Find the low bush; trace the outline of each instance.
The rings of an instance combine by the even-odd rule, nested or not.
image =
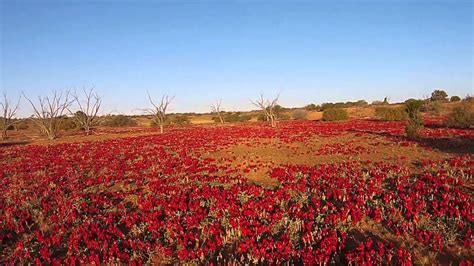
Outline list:
[[[469,104],[464,104],[464,105],[457,107],[454,108],[448,116],[447,122],[447,126],[449,127],[460,128],[470,128],[474,123],[474,114],[472,106],[468,105]]]
[[[108,116],[103,123],[104,126],[113,127],[121,127],[136,126],[137,124],[137,122],[130,117],[123,115],[114,115],[112,116]]]
[[[258,113],[257,120],[258,121],[268,121],[266,115],[262,113],[260,113],[259,115]]]
[[[252,117],[249,115],[243,115],[239,112],[235,112],[237,113],[225,113],[223,116],[224,121],[227,122],[243,122],[251,120]],[[213,117],[214,121],[219,122],[221,122],[220,121],[218,117]]]
[[[74,118],[66,117],[64,118],[57,118],[61,120],[58,122],[58,126],[59,130],[70,131],[68,130],[73,130],[78,128],[77,124],[75,122]]]
[[[171,118],[171,124],[180,125],[185,125],[190,124],[190,120],[189,120],[188,116],[184,115],[178,115]]]
[[[410,99],[405,101],[405,110],[408,116],[408,122],[405,128],[405,132],[407,136],[407,137],[412,138],[414,139],[419,137],[419,134],[422,128],[423,128],[423,124],[422,119],[420,115],[420,110],[424,103],[424,101],[420,100],[412,99]]]
[[[377,107],[375,110],[375,116],[385,121],[400,121],[405,120],[409,117],[408,116],[404,108],[398,107],[399,108],[381,107]]]
[[[26,129],[30,128],[29,127],[29,124],[27,119],[21,119],[15,123],[14,126],[17,130]]]
[[[457,102],[461,101],[461,98],[458,96],[452,96],[450,99],[451,102]]]
[[[292,118],[296,120],[306,120],[308,115],[308,112],[305,110],[294,110],[292,113]]]
[[[322,121],[335,121],[344,120],[348,119],[348,116],[347,111],[341,108],[331,108],[323,111]]]
[[[313,104],[309,104],[304,107],[306,109],[304,110],[311,111],[320,111],[321,109],[322,108],[318,105]]]

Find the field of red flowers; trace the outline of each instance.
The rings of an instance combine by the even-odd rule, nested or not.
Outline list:
[[[150,263],[237,264],[279,263],[334,264],[387,264],[400,265],[446,263],[472,265],[474,217],[473,166],[474,130],[444,129],[436,119],[428,121],[420,140],[412,141],[403,137],[403,123],[354,120],[346,122],[282,122],[275,129],[260,123],[219,126],[189,126],[171,129],[163,135],[152,132],[144,135],[89,142],[0,147],[0,264],[69,264],[130,262],[134,264]]]

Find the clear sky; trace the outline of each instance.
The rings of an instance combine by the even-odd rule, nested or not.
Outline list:
[[[448,0],[444,1],[310,1],[306,2],[280,1],[186,1],[164,2],[152,1],[18,1],[1,0],[1,42],[0,89],[13,97],[23,92],[31,97],[48,94],[53,90],[94,86],[103,97],[104,112],[129,113],[148,107],[147,90],[158,99],[164,93],[175,96],[170,112],[207,112],[211,103],[218,98],[222,98],[224,110],[250,109],[249,98],[256,98],[262,93],[270,97],[280,93],[282,106],[300,106],[310,103],[316,103],[365,99],[370,102],[388,96],[391,101],[400,101],[411,97],[420,98],[438,88],[443,88],[451,95],[473,94],[473,1]],[[22,114],[30,112],[27,102],[23,100]]]

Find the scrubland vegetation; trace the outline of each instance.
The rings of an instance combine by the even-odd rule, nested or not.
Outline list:
[[[80,94],[55,94],[35,102],[23,95],[38,112],[28,119],[17,118],[16,102],[4,96],[2,121],[4,135],[0,148],[0,263],[5,264],[250,264],[413,265],[453,264],[471,265],[474,255],[472,247],[474,222],[473,210],[474,138],[472,97],[454,98],[439,90],[423,100],[415,99],[390,104],[387,98],[370,104],[363,100],[344,103],[309,104],[302,108],[285,108],[279,104],[279,96],[268,99],[263,97],[252,102],[258,110],[243,112],[224,110],[225,102],[220,100],[212,105],[209,114],[177,114],[167,113],[174,97],[163,96],[158,103],[149,95],[150,107],[140,116],[100,115],[101,99],[92,89]],[[84,104],[89,98],[95,108],[86,108]],[[52,112],[44,115],[43,108],[49,108]]]

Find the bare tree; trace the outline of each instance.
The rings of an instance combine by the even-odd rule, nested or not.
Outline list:
[[[76,93],[72,95],[74,101],[78,106],[79,110],[74,113],[68,108],[69,111],[79,125],[83,128],[86,135],[89,135],[92,128],[97,125],[98,120],[97,119],[99,110],[101,106],[102,101],[101,97],[91,88],[88,92],[84,87],[83,92],[84,99],[81,99]]]
[[[16,105],[12,105],[11,101],[8,99],[6,93],[3,93],[3,102],[0,102],[0,103],[2,114],[1,120],[2,124],[2,135],[1,139],[3,140],[7,139],[7,131],[9,127],[13,126],[15,122],[14,119],[18,110],[21,97],[18,98],[18,103],[17,101]]]
[[[222,100],[218,99],[220,100],[216,100],[216,103],[211,105],[211,111],[212,113],[216,113],[220,121],[220,123],[224,123],[224,119],[223,119],[221,107],[222,103]]]
[[[34,113],[31,120],[37,125],[41,133],[45,134],[48,139],[54,139],[58,136],[58,132],[64,116],[69,107],[72,103],[69,98],[69,91],[67,90],[64,94],[61,92],[54,91],[52,98],[48,96],[44,97],[39,96],[36,104],[29,98],[24,94],[23,94],[25,98],[29,101],[34,111]]]
[[[164,125],[166,121],[167,116],[166,111],[169,105],[174,98],[174,96],[172,97],[167,96],[169,95],[163,95],[159,104],[155,104],[150,94],[147,92],[149,100],[153,107],[145,110],[153,116],[153,120],[160,128],[160,133],[164,133]]]
[[[262,110],[265,115],[266,119],[270,122],[272,127],[276,127],[277,116],[276,115],[275,111],[279,97],[279,95],[276,96],[273,100],[265,99],[264,98],[262,93],[261,98],[255,101],[252,101],[251,99],[251,103]]]

